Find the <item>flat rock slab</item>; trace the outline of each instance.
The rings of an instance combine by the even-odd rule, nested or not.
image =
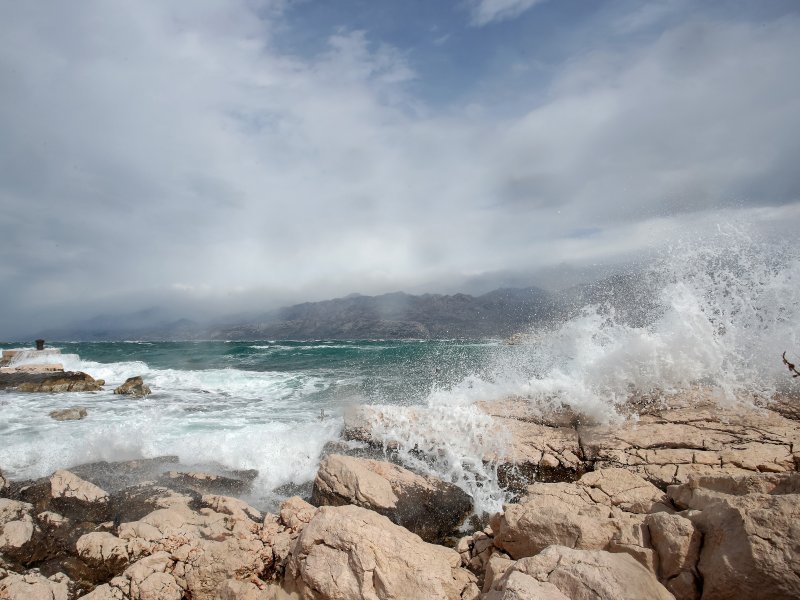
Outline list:
[[[541,598],[551,600],[602,598],[626,600],[642,599],[655,600],[674,600],[673,596],[658,581],[654,575],[629,556],[601,551],[577,550],[560,546],[551,546],[536,556],[516,561],[493,585],[491,590],[483,597],[487,600],[508,600],[524,598]]]
[[[97,391],[101,389],[103,385],[85,372],[48,372],[32,373],[28,372],[0,373],[0,390],[13,390],[23,392],[76,392]]]
[[[593,426],[579,426],[578,431],[586,459],[594,468],[623,467],[642,476],[660,487],[686,482],[690,476],[719,473],[741,474],[756,472],[790,472],[795,470],[800,458],[800,424],[772,411],[747,405],[719,404],[706,394],[695,392],[665,399],[663,404],[640,415],[638,421],[629,421],[621,425]]]
[[[52,363],[50,364],[34,364],[14,366],[0,367],[0,374],[29,373],[64,372],[63,364],[57,363]]]

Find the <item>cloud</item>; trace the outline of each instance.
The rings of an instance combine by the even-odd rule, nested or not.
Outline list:
[[[643,39],[605,41],[608,31],[619,31],[619,14],[592,25],[598,36],[574,47],[547,82],[527,81],[512,65],[442,107],[428,101],[419,89],[419,55],[371,36],[369,30],[331,29],[322,50],[299,55],[278,42],[286,34],[282,3],[206,0],[188,5],[160,1],[111,4],[97,0],[68,6],[8,2],[0,7],[0,79],[5,83],[0,109],[0,226],[5,257],[0,264],[0,337],[73,316],[167,304],[180,311],[229,312],[353,292],[375,293],[400,289],[435,289],[470,274],[618,260],[644,252],[689,225],[769,209],[763,220],[796,220],[800,186],[793,159],[800,150],[800,83],[792,76],[800,49],[795,16],[755,21],[712,21],[698,13]],[[496,109],[500,92],[520,99],[513,112]]]
[[[514,18],[521,14],[532,7],[545,1],[546,0],[474,0],[471,5],[472,23],[477,26],[483,26],[492,23]]]

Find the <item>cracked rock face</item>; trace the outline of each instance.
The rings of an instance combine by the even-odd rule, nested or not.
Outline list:
[[[203,498],[204,507],[197,513],[184,504],[156,510],[139,521],[121,524],[116,536],[106,532],[95,532],[82,536],[76,544],[81,558],[94,568],[108,570],[106,577],[121,573],[86,597],[94,599],[119,598],[158,598],[179,600],[188,592],[194,600],[216,599],[220,588],[228,578],[263,575],[274,560],[269,536],[263,536],[260,512],[245,503],[233,498],[207,496]]]
[[[416,474],[402,467],[388,462],[337,455],[328,455],[321,463],[314,483],[312,503],[321,506],[338,506],[352,504],[373,510],[415,533],[426,541],[434,543],[440,542],[453,532],[472,511],[472,499],[462,490],[456,486],[434,478]]]
[[[678,506],[691,509],[691,520],[703,533],[704,539],[700,554],[698,568],[703,577],[703,600],[718,600],[732,598],[755,598],[764,597],[765,590],[769,590],[769,597],[778,600],[800,597],[800,473],[783,475],[749,475],[730,477],[720,476],[698,477],[683,485],[671,487],[668,493]]]
[[[53,498],[72,498],[84,502],[90,502],[107,503],[109,499],[108,493],[92,483],[82,479],[70,472],[65,470],[58,470],[50,477],[51,489],[51,494]]]
[[[594,468],[623,467],[662,487],[687,482],[690,475],[702,475],[718,473],[741,474],[749,472],[794,472],[800,446],[800,424],[777,413],[746,406],[726,406],[715,403],[707,394],[696,391],[667,399],[664,404],[641,415],[638,422],[619,426],[579,426],[578,430],[587,461],[594,462]]]
[[[658,582],[654,575],[629,556],[624,554],[614,554],[602,551],[577,550],[559,546],[550,546],[536,556],[518,560],[494,583],[491,590],[483,596],[485,600],[515,600],[525,598],[539,598],[549,600],[597,600],[601,599],[630,600],[674,600],[673,596]]]
[[[459,567],[460,558],[457,552],[447,548],[426,543],[414,534],[376,513],[357,506],[321,507],[299,536],[288,565],[284,586],[304,600],[336,599],[341,600],[377,600],[381,598],[424,598],[430,600],[460,600],[464,591],[474,585],[475,577]]]
[[[642,515],[622,510],[614,502],[622,503],[627,493],[636,494],[640,490],[652,505],[664,506],[654,501],[660,493],[648,483],[634,475],[626,473],[624,480],[629,487],[620,490],[618,495],[602,492],[591,486],[600,479],[594,474],[588,474],[577,484],[536,484],[529,487],[529,493],[520,504],[508,505],[503,513],[492,518],[491,526],[495,533],[494,545],[516,559],[536,555],[552,544],[584,550],[603,550],[628,553],[650,570],[654,570],[655,556],[649,545],[649,535]],[[621,473],[614,473],[605,478],[610,481],[620,478]],[[638,500],[633,504],[638,507],[642,500]],[[613,492],[613,485],[606,488]],[[599,498],[594,499],[592,493]]]

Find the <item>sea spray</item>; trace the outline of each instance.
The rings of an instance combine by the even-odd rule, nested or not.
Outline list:
[[[631,414],[621,410],[632,397],[672,394],[698,386],[709,388],[721,401],[753,403],[768,399],[791,384],[780,358],[784,349],[800,349],[800,253],[797,242],[787,244],[763,239],[741,224],[724,224],[700,239],[673,244],[649,265],[626,277],[605,281],[604,300],[577,306],[560,324],[528,333],[521,344],[498,348],[480,374],[472,374],[452,386],[434,388],[422,407],[382,406],[383,418],[373,426],[376,439],[391,440],[401,458],[408,464],[457,483],[474,496],[477,510],[498,510],[504,496],[497,482],[497,461],[485,460],[488,455],[501,458],[511,450],[507,438],[492,430],[489,418],[477,409],[475,402],[523,398],[542,413],[563,405],[595,422],[614,423]]]

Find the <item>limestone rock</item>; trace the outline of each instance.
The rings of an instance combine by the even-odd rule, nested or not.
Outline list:
[[[690,518],[704,535],[698,567],[703,579],[703,600],[764,597],[765,590],[769,590],[769,597],[778,600],[800,597],[800,473],[776,475],[713,476],[693,478],[686,484],[669,488],[668,492],[677,504],[691,509]]]
[[[106,571],[111,575],[118,573],[124,565],[128,563],[130,556],[126,542],[108,532],[91,532],[80,537],[76,545],[77,554],[89,565],[94,568]]]
[[[415,533],[428,542],[440,542],[455,530],[472,510],[471,498],[458,487],[432,477],[418,475],[400,466],[387,462],[340,455],[330,455],[322,460],[314,484],[311,503],[321,506],[337,506],[352,504],[373,510]]]
[[[22,574],[10,573],[4,578],[0,579],[0,600],[66,600],[70,597],[69,580],[64,574],[59,573],[47,578],[35,573]]]
[[[32,515],[33,505],[23,502],[4,498],[0,498],[0,551],[7,553],[20,550],[31,541],[35,528],[35,523]]]
[[[87,415],[87,411],[85,407],[79,406],[76,406],[65,409],[52,411],[48,415],[56,421],[74,420],[79,420],[85,418]]]
[[[256,577],[272,566],[273,556],[271,545],[273,532],[263,536],[260,514],[247,504],[236,499],[216,496],[204,497],[205,508],[196,513],[187,505],[179,505],[154,511],[138,521],[120,524],[118,534],[120,542],[105,538],[109,548],[119,549],[124,548],[132,560],[138,557],[151,558],[159,553],[166,553],[171,562],[159,571],[173,578],[178,586],[196,600],[210,600],[218,597],[219,591],[224,582],[233,577]],[[172,594],[175,588],[167,577],[160,575],[150,583],[167,590]],[[147,564],[140,559],[127,568],[123,575],[134,575],[133,567],[138,564]]]
[[[126,379],[125,382],[113,390],[113,394],[124,395],[130,395],[138,397],[143,397],[151,393],[151,389],[144,382],[141,376],[137,376]]]
[[[647,516],[645,520],[650,536],[651,543],[658,557],[658,574],[661,581],[679,598],[696,598],[699,591],[696,568],[703,536],[690,520],[680,515],[658,512]]]
[[[461,599],[462,592],[474,581],[474,577],[459,567],[460,557],[455,551],[423,542],[418,536],[391,522],[388,518],[360,507],[350,505],[338,507],[322,507],[300,534],[288,565],[284,585],[288,591],[297,593],[301,599],[374,600],[381,598],[442,600],[447,599]]]
[[[250,581],[242,581],[234,579],[228,579],[220,590],[219,600],[291,600],[287,594],[278,586],[274,585],[266,585],[262,583],[258,585]]]
[[[488,594],[484,595],[485,600],[507,600],[527,598],[540,598],[550,600],[652,600],[674,600],[673,596],[656,580],[655,576],[628,555],[610,553],[602,551],[576,550],[560,546],[550,546],[536,556],[518,560],[494,584]]]
[[[204,495],[202,498],[202,504],[219,513],[229,515],[238,520],[242,521],[248,519],[257,522],[261,522],[263,518],[262,514],[258,510],[241,500],[231,497],[215,495]]]
[[[630,554],[648,568],[655,571],[655,557],[649,542],[649,533],[644,525],[645,516],[637,513],[646,509],[666,509],[664,494],[638,476],[614,470],[607,474],[601,472],[585,474],[577,483],[534,484],[528,487],[528,493],[519,503],[506,506],[504,513],[492,517],[491,526],[494,531],[494,545],[516,559],[536,555],[549,545],[557,545],[586,550],[605,550]],[[622,507],[632,511],[627,513]]]
[[[106,503],[110,500],[108,493],[92,483],[82,479],[69,471],[65,470],[58,470],[50,477],[51,491],[52,498],[69,498],[88,503]]]
[[[281,505],[280,510],[280,519],[284,526],[295,532],[299,532],[303,528],[309,523],[317,512],[317,508],[297,496],[295,496],[285,500]]]

